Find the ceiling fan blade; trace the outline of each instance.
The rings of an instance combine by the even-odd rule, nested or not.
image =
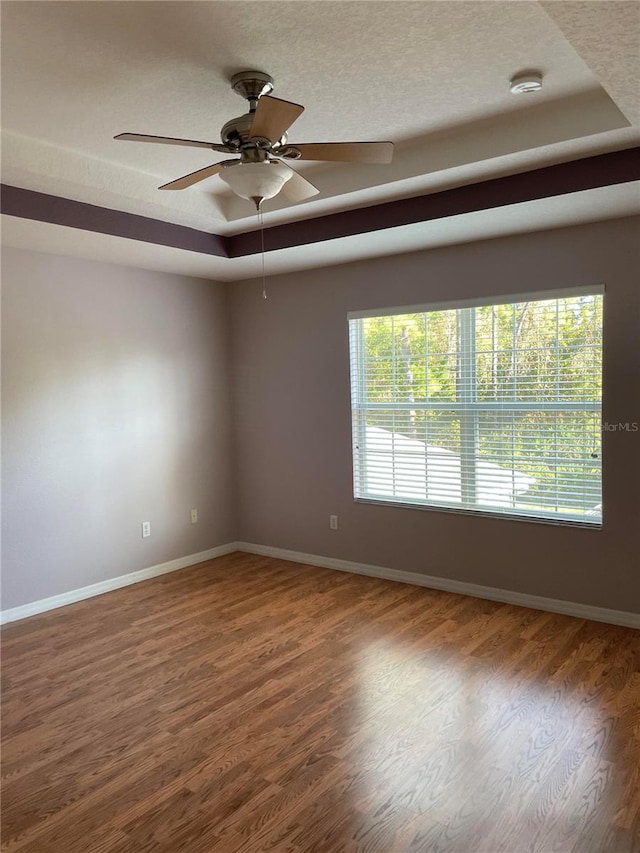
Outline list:
[[[302,113],[305,108],[300,105],[266,95],[259,98],[250,132],[252,138],[259,137],[267,139],[273,143],[277,142]]]
[[[233,150],[226,146],[208,142],[176,138],[163,137],[143,134],[123,133],[114,137],[115,140],[165,144],[201,148],[228,153],[233,153]]]
[[[305,200],[319,193],[319,189],[288,165],[281,160],[277,161],[288,167],[292,173],[291,177],[284,183],[281,192],[291,202],[297,202]]]
[[[309,160],[354,162],[384,164],[392,162],[393,153],[393,142],[337,142],[335,143],[321,143],[299,144],[287,143],[286,148],[294,148],[301,152],[301,159]]]
[[[224,164],[232,161],[223,161],[193,172],[159,187],[160,190],[181,190],[189,187],[203,180],[219,173]]]

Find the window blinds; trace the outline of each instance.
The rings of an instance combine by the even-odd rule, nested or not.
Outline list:
[[[554,299],[543,293],[506,302],[411,308],[349,316],[352,390],[354,489],[357,499],[503,514],[600,526],[602,521],[601,462],[602,288],[567,292]]]

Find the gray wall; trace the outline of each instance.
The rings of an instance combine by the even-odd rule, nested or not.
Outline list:
[[[347,329],[347,310],[606,283],[604,421],[640,421],[640,309],[638,220],[629,219],[460,246],[272,278],[266,303],[256,281],[229,285],[11,249],[3,251],[3,610],[238,539],[605,607],[640,612],[640,433],[608,432],[603,436],[605,528],[598,531],[353,503]],[[152,521],[152,538],[141,540],[140,521]],[[328,514],[339,514],[340,530],[329,531]],[[190,525],[189,509],[199,508],[200,523]]]
[[[236,539],[230,435],[227,294],[222,284],[49,255],[4,249],[2,269],[3,300],[2,379],[3,431],[3,610],[207,549]],[[139,523],[151,520],[152,537],[142,540]],[[199,524],[190,525],[190,508],[199,509]]]
[[[606,285],[604,364],[604,421],[639,421],[640,379],[638,254],[638,219],[627,219],[472,244],[270,278],[268,301],[259,299],[259,284],[252,282],[231,286],[231,296],[236,448],[238,462],[239,534],[241,540],[605,607],[640,613],[640,433],[604,433],[604,529],[599,531],[420,510],[353,503],[347,325],[346,311],[496,294],[510,294],[601,283]],[[339,514],[339,531],[329,531],[328,514]]]

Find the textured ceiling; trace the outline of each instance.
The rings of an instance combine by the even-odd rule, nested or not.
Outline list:
[[[636,0],[596,2],[592,0],[543,0],[542,6],[594,73],[604,88],[631,122],[640,124],[640,4]]]
[[[506,90],[510,75],[524,67],[538,66],[547,74],[548,97],[560,98],[599,84],[537,4],[505,2],[250,2],[70,2],[3,2],[3,122],[10,130],[136,167],[161,177],[176,164],[176,151],[156,150],[145,155],[110,143],[113,133],[132,124],[142,131],[216,139],[224,120],[244,111],[245,103],[228,87],[228,75],[248,67],[264,68],[276,77],[276,95],[305,104],[308,110],[295,127],[301,138],[393,137],[398,141],[521,106]]]
[[[217,140],[222,123],[245,110],[245,103],[229,89],[228,78],[238,70],[260,67],[275,76],[277,96],[303,103],[308,108],[289,135],[293,142],[391,138],[397,147],[391,166],[305,164],[299,168],[320,187],[320,195],[299,206],[273,199],[264,218],[270,224],[405,196],[638,144],[640,138],[633,96],[637,91],[637,4],[624,2],[500,2],[411,2],[231,0],[224,2],[15,2],[2,2],[2,78],[3,180],[8,183],[222,233],[230,233],[252,227],[252,206],[235,198],[216,177],[185,192],[159,193],[157,185],[219,159],[200,150],[113,142],[114,133],[129,131]],[[526,67],[542,70],[546,82],[542,94],[517,98],[508,93],[509,77]]]

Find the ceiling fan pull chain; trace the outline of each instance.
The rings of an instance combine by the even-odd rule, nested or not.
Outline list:
[[[261,242],[262,271],[262,297],[265,301],[267,298],[266,286],[265,265],[264,233],[263,215],[260,205],[258,206],[258,218],[260,226]]]

